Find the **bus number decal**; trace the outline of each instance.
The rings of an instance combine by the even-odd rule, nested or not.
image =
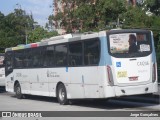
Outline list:
[[[117,74],[118,79],[119,78],[123,77],[127,77],[127,71],[118,71]]]

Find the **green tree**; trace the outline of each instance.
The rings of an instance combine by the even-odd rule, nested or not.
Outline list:
[[[146,11],[143,11],[142,8],[138,7],[134,7],[133,9],[133,7],[129,7],[126,12],[125,11],[122,15],[121,13],[121,19],[125,20],[122,22],[124,22],[123,27],[126,28],[149,28],[153,25],[151,23],[153,22],[153,18],[147,15],[146,16]]]
[[[160,16],[160,0],[145,0],[145,1],[142,6],[146,9],[148,10],[157,16]]]
[[[25,44],[26,31],[32,31],[32,30],[34,26],[34,21],[32,17],[32,15],[27,15],[25,11],[21,9],[14,9],[14,12],[11,13],[5,16],[4,14],[0,13],[0,47],[4,47],[5,48],[18,45],[19,44]]]
[[[57,32],[53,31],[54,30],[50,31],[44,30],[44,28],[40,27],[34,20],[32,14],[30,15],[26,14],[26,13],[24,10],[20,9],[14,9],[14,11],[5,16],[4,14],[0,12],[0,48],[6,48],[16,46],[20,44],[26,44],[26,39],[26,37],[28,41],[27,42],[28,43],[40,41],[42,39],[47,38],[58,35]],[[4,52],[4,50],[0,49],[0,52]],[[48,24],[51,24],[51,20],[50,23]]]
[[[155,40],[154,42],[155,44],[157,57],[158,67],[160,67],[160,0],[147,0],[142,4],[142,8],[143,7],[145,11],[152,13],[152,14],[151,16],[153,21],[152,22],[151,28],[149,28],[153,31],[154,35],[154,40]]]
[[[58,14],[57,14],[50,19],[52,19],[59,22],[59,26],[67,30],[67,32],[73,32],[74,28],[83,31],[91,31],[100,30],[104,28],[106,28],[106,26],[111,26],[112,28],[117,27],[119,21],[123,24],[123,28],[139,28],[149,28],[158,27],[159,24],[158,19],[159,21],[160,7],[160,0],[145,0],[145,2],[141,3],[139,3],[137,7],[129,6],[127,6],[126,1],[122,0],[59,0],[64,7],[64,9],[63,10],[59,9],[59,10]],[[152,16],[147,14],[147,12],[153,13],[152,14]],[[115,25],[115,26],[112,25],[116,24]]]
[[[49,32],[42,27],[39,27],[35,28],[32,32],[31,30],[28,34],[28,43],[40,42],[40,40],[47,38],[49,38],[53,36],[57,36],[59,34],[55,31],[51,31]]]
[[[126,3],[123,1],[125,0],[59,0],[64,6],[64,10],[60,10],[58,14],[54,16],[53,20],[61,22],[60,23],[60,26],[65,28],[67,31],[68,32],[73,32],[74,29],[77,29],[81,31],[96,31],[100,29],[102,29],[106,27],[106,25],[110,24],[110,22],[117,22],[118,19],[120,14],[126,11]]]

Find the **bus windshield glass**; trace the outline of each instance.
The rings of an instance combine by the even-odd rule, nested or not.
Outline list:
[[[109,34],[108,39],[109,37],[109,52],[112,56],[119,57],[129,57],[134,56],[136,57],[141,56],[139,57],[145,56],[150,54],[152,50],[151,41],[151,37],[149,33],[147,32],[132,32],[128,33],[117,33]]]

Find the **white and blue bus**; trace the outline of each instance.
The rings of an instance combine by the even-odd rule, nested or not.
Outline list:
[[[10,92],[15,92],[18,99],[23,98],[23,96],[27,94],[44,96],[57,97],[60,104],[67,104],[68,100],[72,99],[99,98],[109,98],[123,96],[143,94],[153,93],[157,92],[158,88],[157,79],[157,68],[154,44],[153,34],[150,30],[129,29],[125,30],[117,30],[103,31],[95,33],[90,34],[72,35],[53,37],[47,40],[44,40],[40,42],[5,49],[5,62],[6,86],[6,90]]]
[[[5,86],[5,71],[4,67],[5,67],[3,62],[4,60],[4,53],[0,53],[0,88],[4,88]]]

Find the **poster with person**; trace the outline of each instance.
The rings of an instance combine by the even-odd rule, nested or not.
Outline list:
[[[129,41],[128,43],[130,33],[124,33],[122,34],[113,34],[109,36],[110,42],[110,52],[113,53],[127,53],[129,48]],[[136,37],[136,34],[135,33],[131,33],[134,34]]]

